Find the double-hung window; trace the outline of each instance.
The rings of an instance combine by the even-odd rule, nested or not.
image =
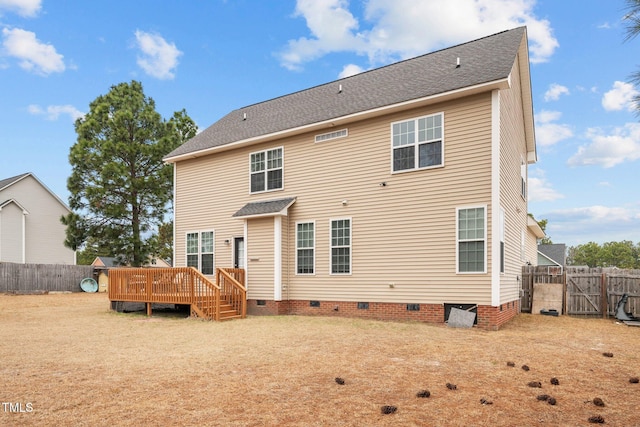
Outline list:
[[[472,208],[461,208],[457,209],[457,247],[458,273],[486,273],[486,211],[485,207],[474,207]]]
[[[203,231],[201,232],[189,232],[186,236],[186,244],[187,266],[197,268],[202,274],[209,275],[214,275],[214,231]]]
[[[392,141],[393,171],[399,171],[435,167],[442,166],[444,161],[443,156],[443,113],[439,113],[431,115],[400,122],[392,123]]]
[[[296,274],[315,274],[315,223],[313,222],[296,223]]]
[[[251,193],[261,192],[275,190],[283,189],[283,147],[274,149],[251,153],[250,158],[250,183]]]
[[[337,219],[331,221],[331,274],[351,274],[351,219]]]

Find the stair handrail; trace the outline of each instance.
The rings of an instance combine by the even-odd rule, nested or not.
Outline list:
[[[244,282],[244,269],[236,269],[216,268],[216,283],[219,287],[222,297],[227,298],[229,303],[238,313],[242,318],[246,318],[246,295],[247,291],[245,286],[236,279],[235,275],[240,275],[240,276]]]
[[[189,272],[192,279],[190,284],[191,290],[193,296],[192,301],[192,306],[195,306],[200,313],[197,313],[201,316],[212,318],[218,322],[220,318],[220,286],[216,283],[207,277],[194,267],[189,267]],[[200,285],[204,285],[204,289],[200,286]]]

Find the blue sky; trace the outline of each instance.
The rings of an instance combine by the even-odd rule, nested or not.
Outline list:
[[[577,244],[627,240],[640,243],[640,116],[633,111],[631,100],[637,90],[628,83],[630,74],[640,68],[640,38],[625,42],[624,0],[367,0],[286,0],[111,1],[0,0],[0,179],[31,171],[63,200],[67,200],[66,178],[72,173],[67,157],[76,137],[72,121],[88,111],[89,103],[117,83],[139,80],[165,119],[184,108],[202,130],[231,110],[401,60],[523,25],[528,27],[538,155],[538,162],[529,168],[529,210],[538,219],[548,219],[547,233],[555,243]]]

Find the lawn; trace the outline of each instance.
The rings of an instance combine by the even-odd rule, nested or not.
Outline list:
[[[600,416],[608,426],[640,426],[640,385],[629,380],[640,375],[640,328],[618,324],[615,320],[520,315],[500,330],[455,329],[440,325],[387,322],[343,318],[287,316],[256,317],[219,323],[190,319],[180,315],[156,312],[150,319],[140,313],[111,313],[106,294],[0,295],[0,322],[2,334],[0,353],[0,425],[93,426],[192,425],[235,426],[587,426],[589,417]],[[394,413],[382,414],[384,405],[397,407]],[[545,394],[555,399],[555,405],[536,397]],[[604,401],[604,407],[593,404],[595,397]],[[415,396],[428,389],[430,398]],[[345,380],[343,385],[336,383],[336,376]],[[528,386],[539,381],[541,388]]]

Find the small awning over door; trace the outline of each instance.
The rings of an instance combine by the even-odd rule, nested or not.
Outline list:
[[[259,217],[282,216],[286,216],[288,208],[296,201],[296,197],[292,197],[290,198],[286,198],[253,202],[248,203],[235,213],[232,216],[236,218],[241,218],[243,219]]]

